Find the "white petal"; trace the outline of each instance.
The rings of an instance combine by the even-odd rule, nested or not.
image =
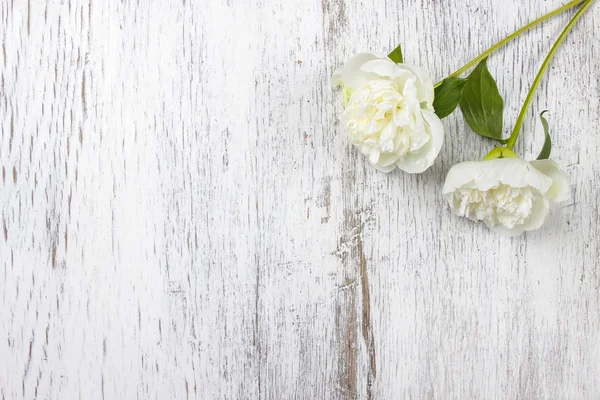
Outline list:
[[[332,82],[333,86],[338,86],[342,85],[351,89],[355,90],[359,88],[367,81],[371,79],[378,79],[376,75],[367,73],[361,70],[361,67],[366,63],[372,60],[383,59],[387,59],[386,54],[372,53],[359,53],[353,57],[335,71],[332,77]]]
[[[433,110],[432,106],[434,99],[434,84],[432,79],[428,71],[423,68],[407,64],[398,64],[398,68],[408,71],[415,75],[418,78],[417,83],[418,96],[420,102],[426,102],[427,106]]]
[[[386,166],[385,166],[378,164],[373,164],[374,168],[381,172],[387,173],[391,172],[396,169],[396,165],[394,164]]]
[[[440,119],[434,112],[428,111],[423,111],[422,114],[426,122],[427,130],[431,137],[432,146],[433,146],[434,159],[438,156],[444,142],[444,128],[442,123]]]
[[[395,163],[398,157],[397,155],[393,153],[385,152],[386,153],[381,153],[380,156],[379,160],[377,164],[382,167],[390,167],[395,168]]]
[[[400,66],[396,64],[388,58],[384,59],[376,59],[369,61],[362,65],[360,69],[364,72],[377,74],[381,77],[393,79],[401,76],[407,78],[415,75],[410,71],[398,67]]]
[[[448,203],[449,206],[453,214],[458,215],[460,215],[458,211],[460,205],[453,193],[447,193],[449,194],[444,194],[444,197]]]
[[[443,190],[443,194],[452,192],[461,187],[474,188],[484,191],[494,187],[502,183],[515,188],[531,187],[537,189],[541,194],[546,193],[552,184],[552,180],[548,177],[540,172],[529,163],[523,160],[515,158],[506,158],[490,160],[459,163],[452,167],[448,174]]]
[[[538,160],[534,161],[531,161],[531,165],[545,175],[552,179],[552,185],[546,194],[549,200],[556,202],[560,202],[568,200],[570,197],[570,193],[569,176],[563,171],[560,168],[554,161],[548,160]]]
[[[547,198],[543,196],[539,196],[534,202],[532,206],[531,213],[530,217],[521,226],[521,228],[527,231],[538,229],[542,226],[548,214],[549,210],[549,203]]]
[[[369,162],[374,165],[378,163],[379,161],[380,156],[380,152],[376,150],[372,150],[368,156]]]
[[[458,189],[463,187],[468,184],[472,183],[483,168],[482,162],[478,161],[469,161],[465,162],[459,163],[451,167],[447,175],[442,191],[443,195],[450,195]]]
[[[426,123],[426,131],[430,138],[423,146],[416,151],[407,153],[402,159],[397,162],[398,168],[408,173],[419,173],[423,172],[432,166],[440,151],[444,141],[444,131],[442,123],[435,113],[423,110],[422,114]]]
[[[425,157],[419,156],[412,153],[407,153],[404,157],[396,163],[397,167],[407,173],[414,174],[421,173],[427,170],[433,164],[432,160],[431,162]]]

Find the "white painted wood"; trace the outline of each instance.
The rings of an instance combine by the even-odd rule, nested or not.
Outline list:
[[[428,67],[438,79],[524,23],[560,5],[558,1],[361,1],[208,0],[196,1],[0,0],[0,214],[0,399],[86,399],[597,399],[600,392],[600,278],[599,274],[600,122],[600,7],[596,4],[565,41],[533,105],[535,113],[549,108],[555,158],[571,175],[574,199],[553,211],[542,230],[514,239],[501,238],[481,226],[453,217],[440,197],[444,176],[453,163],[483,156],[492,144],[467,132],[459,114],[444,121],[448,139],[434,167],[423,175],[379,174],[350,146],[335,116],[341,111],[340,93],[330,88],[329,78],[335,68],[359,50],[386,51],[402,41],[406,60]],[[515,120],[526,90],[549,47],[572,13],[568,13],[529,33],[489,60],[506,100],[507,127]],[[517,149],[529,158],[538,152],[544,137],[532,111]]]

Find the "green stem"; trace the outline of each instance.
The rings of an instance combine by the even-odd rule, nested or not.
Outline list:
[[[593,2],[593,0],[585,0],[584,4],[574,16],[564,29],[551,49],[543,63],[530,89],[522,108],[512,133],[507,143],[506,148],[513,149],[520,133],[523,124],[529,107],[533,99],[535,93],[548,67],[556,52],[572,28],[590,6]]]
[[[587,0],[575,0],[539,18],[523,27],[488,49],[456,71],[449,75],[446,79],[459,76],[463,73],[500,48],[518,36],[539,24],[571,8],[582,3]],[[434,86],[436,87],[440,86],[443,83],[443,79]]]

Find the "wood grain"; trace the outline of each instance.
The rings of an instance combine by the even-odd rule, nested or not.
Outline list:
[[[553,157],[571,175],[573,200],[553,210],[544,228],[513,240],[497,236],[481,226],[453,217],[442,200],[441,187],[446,173],[453,163],[482,157],[493,144],[470,134],[458,113],[444,121],[448,139],[435,165],[423,175],[377,173],[350,145],[339,124],[340,94],[329,86],[333,70],[358,51],[386,51],[402,41],[405,60],[426,67],[439,79],[509,32],[561,4],[557,1],[503,1],[313,0],[93,1],[0,0],[0,222],[0,399],[37,399],[597,399],[600,392],[600,179],[600,69],[600,7],[594,6],[564,42],[538,94],[516,150],[530,158],[540,150],[544,136],[535,114],[547,108],[554,142]],[[572,12],[552,20],[491,57],[489,65],[505,98],[507,132],[540,63]]]

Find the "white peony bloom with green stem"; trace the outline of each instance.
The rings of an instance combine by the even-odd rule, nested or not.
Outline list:
[[[373,166],[382,172],[391,172],[397,168],[409,173],[420,173],[432,166],[441,149],[444,139],[444,130],[440,119],[450,115],[458,105],[465,80],[457,77],[510,41],[538,24],[583,2],[585,0],[574,0],[526,25],[491,47],[440,82],[434,85],[429,73],[425,69],[404,63],[400,45],[389,54],[361,53],[353,57],[333,74],[332,81],[335,86],[342,86],[345,109],[341,118],[344,127],[351,141],[368,159]]]
[[[450,169],[445,182],[443,193],[453,213],[476,221],[482,221],[492,230],[506,236],[516,236],[528,231],[540,228],[548,215],[550,204],[567,200],[570,196],[569,177],[552,160],[540,160],[528,162],[515,157],[459,163]]]
[[[355,56],[345,65],[336,71],[333,76],[333,84],[344,86],[346,108],[342,115],[342,121],[352,142],[368,159],[371,164],[381,171],[389,172],[397,168],[410,173],[421,173],[432,165],[442,146],[444,137],[443,128],[440,120],[433,111],[434,88],[432,79],[426,71],[410,65],[395,63],[384,54],[363,53]]]
[[[542,113],[541,117],[546,135],[544,146],[537,160],[529,162],[520,159],[513,151],[535,93],[554,55],[572,28],[591,5],[594,0],[585,0],[582,6],[566,26],[552,47],[539,70],[529,91],[511,135],[506,141],[501,140],[507,147],[498,147],[491,151],[482,161],[464,162],[453,166],[448,173],[443,190],[444,195],[452,211],[456,215],[483,222],[494,231],[507,236],[516,236],[528,231],[540,228],[548,215],[550,203],[565,201],[571,196],[568,177],[554,161],[548,160],[551,150],[551,141],[548,132],[548,124]],[[482,122],[491,121],[486,114],[499,113],[501,123],[502,99],[490,101],[490,95],[484,95],[480,98],[473,96],[466,105],[483,104],[490,109],[482,116],[472,118],[474,130],[482,129]],[[477,115],[467,106],[468,116]],[[483,76],[486,80],[494,78]]]

